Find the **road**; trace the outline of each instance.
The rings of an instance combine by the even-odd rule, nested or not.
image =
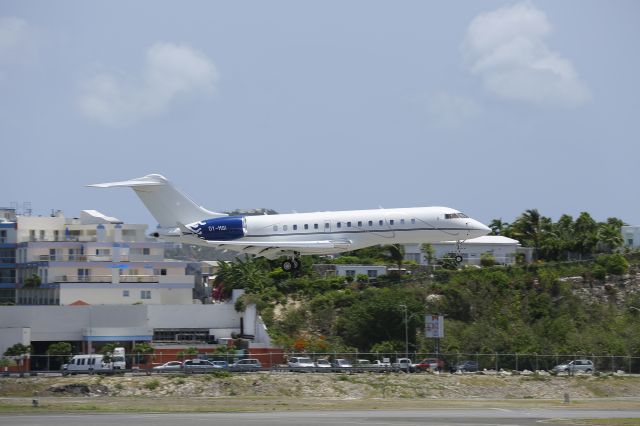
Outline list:
[[[126,424],[128,426],[172,426],[178,424],[182,426],[216,425],[251,426],[301,425],[310,426],[339,425],[398,425],[405,426],[429,424],[441,426],[530,425],[538,425],[540,421],[556,419],[603,418],[640,418],[640,410],[544,409],[522,409],[481,408],[477,409],[450,409],[412,410],[326,411],[278,412],[262,413],[198,413],[176,414],[44,414],[40,415],[24,414],[0,415],[0,425],[25,426],[101,426]]]

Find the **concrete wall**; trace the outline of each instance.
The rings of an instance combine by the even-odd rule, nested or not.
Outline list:
[[[60,305],[69,305],[80,300],[92,305],[129,304],[137,303],[148,304],[185,304],[189,305],[193,303],[193,285],[186,285],[172,284],[168,285],[156,284],[123,284],[119,285],[107,284],[64,284],[60,283]],[[150,298],[146,299],[142,299],[142,291],[150,291]]]
[[[106,333],[109,329],[134,335],[142,330],[151,330],[155,328],[201,328],[208,329],[219,338],[230,337],[231,332],[240,333],[240,313],[235,311],[233,303],[205,305],[112,305],[80,306],[0,306],[0,330],[31,328],[30,340],[35,341],[82,341],[89,332],[94,329]],[[0,332],[0,345],[15,345],[15,331],[5,331],[6,335]],[[253,313],[254,324],[248,324],[245,317],[245,330],[256,330],[257,316]]]
[[[17,343],[21,343],[26,346],[30,345],[31,339],[31,328],[15,327],[8,327],[6,328],[0,328],[0,358],[7,349]]]

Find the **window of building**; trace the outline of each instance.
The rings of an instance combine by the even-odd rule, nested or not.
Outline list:
[[[150,300],[151,298],[151,291],[149,290],[141,290],[140,294],[140,298],[146,300]]]
[[[298,226],[297,228],[297,224],[294,224],[293,227],[294,232],[296,229],[297,231]]]
[[[304,227],[305,230],[308,230],[309,229],[309,225],[307,224],[305,224]]]
[[[129,290],[123,290],[122,295],[124,297],[129,297],[130,295]]]
[[[326,228],[324,229],[329,229],[330,227],[330,223],[326,222],[324,227]]]
[[[41,240],[45,240],[45,232],[44,230],[40,230],[39,233],[39,239]]]
[[[378,271],[376,270],[368,270],[367,273],[368,277],[371,278],[376,278],[378,274]]]
[[[356,271],[354,270],[346,270],[345,273],[347,277],[355,277],[356,275]]]
[[[314,225],[314,229],[319,229],[319,225],[317,223],[315,224]]]
[[[633,246],[634,240],[632,239],[628,239],[627,242],[629,246]]]
[[[368,226],[371,226],[369,227],[373,226],[373,221],[369,220],[371,221],[368,221]]]
[[[389,221],[390,225],[394,225],[394,220],[393,219]]]
[[[352,224],[349,220],[347,223],[347,227],[351,227],[351,223]]]
[[[81,268],[79,269],[77,269],[78,279],[78,281],[83,282],[87,282],[89,281],[90,271],[89,269]]]
[[[143,248],[142,250],[142,254],[145,255],[150,255],[150,248]]]
[[[383,220],[379,220],[379,226],[383,226],[384,221]]]
[[[336,226],[338,227],[336,228],[341,228],[341,222],[337,222]]]
[[[357,224],[358,227],[362,227],[362,221],[358,221]]]

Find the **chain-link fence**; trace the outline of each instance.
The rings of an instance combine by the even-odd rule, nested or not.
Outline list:
[[[249,350],[232,353],[216,353],[206,352],[178,355],[159,352],[151,354],[127,354],[124,371],[146,371],[173,361],[183,361],[195,358],[213,361],[225,361],[229,366],[240,359],[257,358],[264,369],[286,369],[290,360],[295,357],[307,357],[313,361],[326,360],[332,363],[339,359],[347,360],[353,367],[370,365],[381,366],[398,366],[403,363],[402,358],[409,358],[412,365],[420,364],[425,369],[438,369],[443,372],[453,372],[458,370],[471,371],[501,371],[552,371],[555,366],[566,364],[575,360],[590,360],[594,372],[614,372],[621,371],[627,374],[640,374],[640,356],[577,353],[569,354],[507,353],[445,353],[419,352],[406,354],[402,352],[375,353],[353,352],[326,352],[322,353],[304,352],[290,352],[262,350],[258,353]],[[77,354],[68,355],[31,355],[20,357],[7,357],[0,370],[7,372],[61,372],[64,365]],[[105,364],[110,364],[107,357]]]

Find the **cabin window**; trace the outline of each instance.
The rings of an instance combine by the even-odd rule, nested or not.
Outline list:
[[[347,227],[351,227],[351,222],[349,222],[351,221],[347,222]]]
[[[277,225],[273,225],[273,231],[277,232],[278,231],[278,227]]]
[[[371,226],[369,227],[373,226],[373,221],[369,220],[371,221],[368,221],[368,226]]]
[[[314,229],[319,229],[319,225],[318,224],[314,224]]]
[[[405,219],[400,219],[400,224],[403,225],[405,224]]]
[[[288,225],[283,225],[283,231],[287,231],[288,229]]]
[[[330,224],[328,223],[329,222],[325,223],[325,229],[329,229],[330,228]]]
[[[394,225],[394,220],[393,219],[389,221],[390,223],[390,225]]]
[[[384,221],[383,220],[379,220],[379,226],[383,226]]]
[[[337,222],[337,228],[341,228],[341,222]]]
[[[451,213],[445,214],[445,219],[466,218],[468,218],[468,216],[462,213],[458,213],[460,212],[456,213]]]
[[[297,224],[294,224],[293,226],[293,230],[297,230]]]
[[[415,224],[416,223],[416,219],[414,218],[412,218],[411,221],[412,224]]]
[[[307,224],[305,224],[304,227],[305,230],[308,230],[309,229],[309,225]]]

